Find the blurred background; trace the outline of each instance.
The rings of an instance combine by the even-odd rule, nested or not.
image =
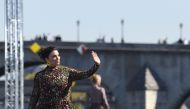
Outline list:
[[[111,109],[190,109],[190,103],[189,99],[190,93],[190,86],[189,82],[190,78],[190,22],[189,5],[190,1],[186,0],[161,0],[157,1],[145,0],[141,1],[117,0],[98,0],[94,1],[82,0],[76,1],[56,0],[52,1],[42,0],[31,0],[33,1],[23,0],[24,36],[24,96],[25,109],[27,109],[33,86],[33,79],[36,73],[46,67],[45,63],[39,58],[35,51],[42,47],[46,47],[51,45],[57,47],[61,55],[61,63],[66,66],[73,67],[82,70],[88,69],[93,63],[90,56],[90,51],[95,50],[100,57],[102,63],[97,73],[102,76],[102,86],[105,87],[107,96]],[[4,101],[5,97],[4,84],[5,77],[4,68],[4,32],[5,18],[4,14],[5,10],[5,1],[0,0],[0,54],[0,109],[4,108]],[[86,109],[86,91],[92,85],[89,79],[73,82],[72,91],[72,100],[77,109]]]
[[[168,42],[171,43],[175,42],[180,36],[179,25],[181,23],[183,23],[183,38],[190,41],[190,34],[188,31],[190,27],[189,3],[190,1],[186,0],[162,0],[156,1],[146,0],[140,1],[136,0],[132,1],[126,0],[103,0],[105,1],[99,0],[94,1],[82,0],[78,1],[56,0],[55,1],[39,0],[28,1],[23,0],[23,4],[24,32],[24,40],[31,40],[35,39],[35,36],[45,34],[49,36],[47,40],[53,40],[53,36],[60,35],[64,41],[77,41],[77,28],[79,28],[79,32],[80,36],[79,41],[85,41],[92,42],[99,38],[105,37],[105,42],[110,42],[113,37],[115,42],[120,42],[121,38],[121,31],[122,19],[123,21],[123,33],[125,41],[129,42],[138,43],[157,43],[159,39],[163,39],[167,38]],[[0,40],[4,40],[3,36],[4,30],[4,0],[0,0],[0,14],[1,18],[0,23]]]

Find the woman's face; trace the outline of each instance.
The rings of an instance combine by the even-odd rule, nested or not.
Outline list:
[[[60,65],[60,56],[58,50],[53,50],[49,55],[47,59],[46,57],[46,61],[49,66],[55,67],[59,65]]]

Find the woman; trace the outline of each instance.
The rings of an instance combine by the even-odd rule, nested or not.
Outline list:
[[[35,75],[34,81],[34,85],[29,105],[29,109],[74,109],[74,107],[71,102],[70,97],[71,91],[70,89],[73,81],[87,78],[97,71],[98,68],[100,64],[100,60],[96,53],[93,50],[91,54],[95,64],[87,71],[80,71],[70,68],[60,65],[60,56],[58,50],[54,47],[47,47],[39,52],[40,57],[47,63],[47,67],[43,70],[39,72]]]
[[[91,77],[92,83],[93,81],[93,86],[90,88],[89,89],[87,93],[87,98],[88,96],[87,101],[87,105],[89,105],[89,108],[87,109],[109,109],[109,105],[107,99],[105,90],[101,85],[101,76],[97,74],[95,74]]]

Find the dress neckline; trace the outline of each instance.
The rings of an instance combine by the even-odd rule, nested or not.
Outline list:
[[[47,66],[46,69],[54,71],[59,69],[59,66],[51,67],[53,66]]]

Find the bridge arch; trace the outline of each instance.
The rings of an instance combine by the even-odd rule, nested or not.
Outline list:
[[[184,103],[188,101],[188,98],[190,98],[190,89],[187,90],[181,95],[176,104],[174,108],[175,109],[179,109],[184,105],[182,104],[186,104]]]

